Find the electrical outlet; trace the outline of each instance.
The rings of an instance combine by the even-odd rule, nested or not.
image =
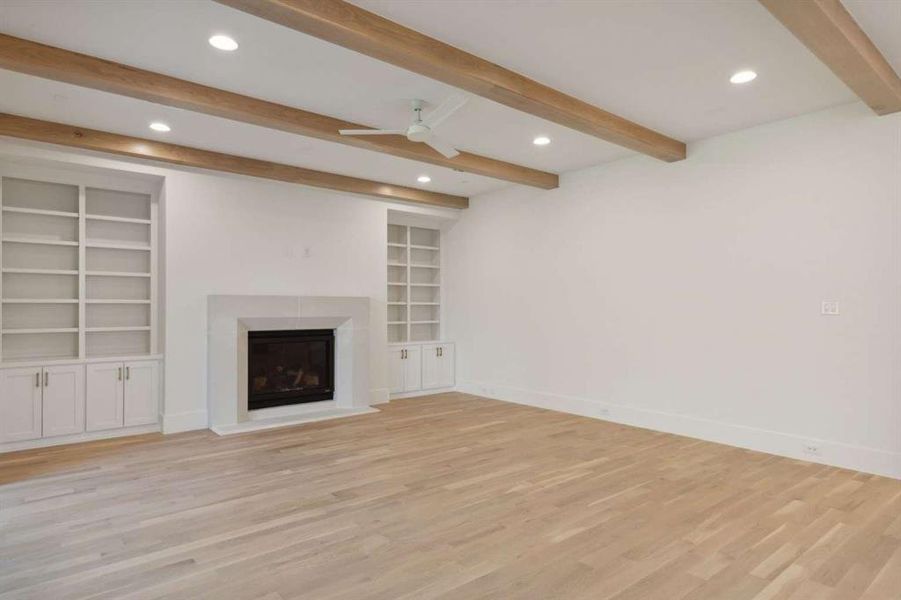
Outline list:
[[[812,442],[808,442],[803,445],[802,449],[805,454],[816,456],[821,456],[821,451],[820,446]]]
[[[599,408],[598,411],[598,415],[602,417],[609,417],[610,415],[610,410],[607,408]]]
[[[839,306],[839,302],[836,300],[823,300],[821,304],[821,315],[838,316],[840,313]]]

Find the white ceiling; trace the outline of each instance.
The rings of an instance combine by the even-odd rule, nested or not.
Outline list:
[[[613,0],[569,2],[537,0],[357,0],[360,5],[616,113],[688,142],[854,100],[854,95],[754,0],[726,1]],[[378,127],[398,128],[409,120],[408,100],[419,97],[435,105],[454,91],[451,87],[206,0],[159,1],[155,0],[0,0],[0,31],[213,86]],[[470,196],[507,183],[337,144],[260,128],[0,70],[0,111],[53,120],[330,171]],[[629,151],[480,98],[476,98],[439,128],[439,133],[467,151],[554,172],[563,172],[632,155]],[[852,0],[849,5],[865,27],[877,27],[897,60],[899,39],[885,23],[901,0]],[[232,54],[214,51],[205,40],[214,33],[228,33],[242,45]],[[742,88],[728,84],[728,76],[745,67],[759,71],[758,80]],[[174,131],[163,135],[150,132],[146,125],[157,118],[170,122]],[[532,137],[547,134],[554,142],[543,149],[532,145]],[[416,183],[414,177],[428,172],[434,181],[426,187]]]

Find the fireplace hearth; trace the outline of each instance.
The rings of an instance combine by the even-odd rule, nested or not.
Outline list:
[[[248,331],[248,410],[252,410],[334,399],[334,350],[335,340],[334,329],[308,330]]]

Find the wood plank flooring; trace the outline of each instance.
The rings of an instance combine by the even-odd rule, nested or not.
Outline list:
[[[203,432],[96,443],[0,455],[0,599],[24,598],[44,600],[180,598],[230,600],[486,599],[737,600],[901,600],[901,482],[893,480],[585,418],[452,393],[393,402],[376,414],[223,438]]]

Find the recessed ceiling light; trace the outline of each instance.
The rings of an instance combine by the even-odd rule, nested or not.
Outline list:
[[[153,130],[159,132],[167,132],[171,131],[171,127],[166,124],[161,122],[153,122],[148,126]]]
[[[753,80],[757,77],[757,73],[753,71],[749,70],[744,70],[734,73],[730,78],[730,82],[734,84],[742,84],[747,83]]]
[[[538,136],[533,139],[533,144],[536,145],[541,146],[548,145],[551,141],[549,137],[543,136]]]
[[[214,47],[220,50],[227,51],[235,51],[238,47],[238,43],[231,37],[224,35],[215,35],[210,37],[208,41]]]
[[[432,180],[431,179],[428,175],[420,175],[417,179],[418,182],[423,183],[428,183]]]

